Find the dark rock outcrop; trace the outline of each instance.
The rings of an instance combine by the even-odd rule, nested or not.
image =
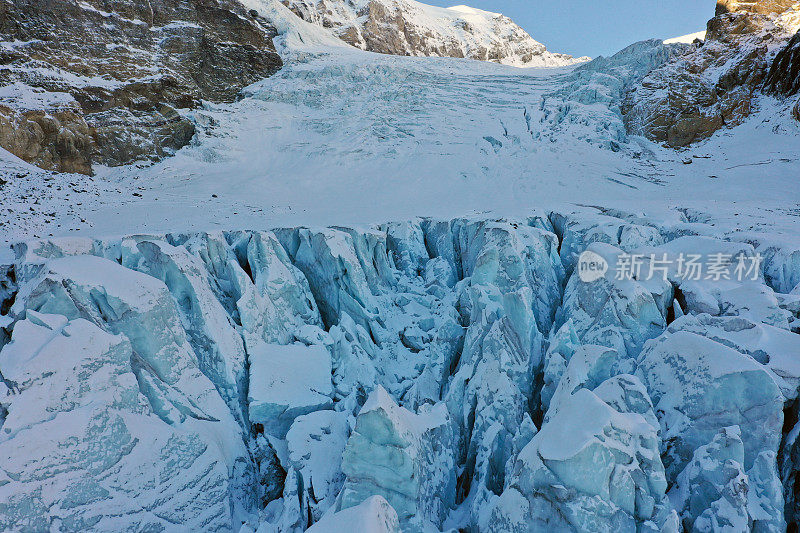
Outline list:
[[[765,81],[765,88],[774,94],[791,95],[797,94],[800,90],[800,32],[798,32],[782,50],[778,53],[773,62]]]
[[[778,95],[793,96],[800,92],[800,32],[799,30],[786,46],[778,53],[773,62],[765,81],[765,90],[770,93]],[[800,98],[793,107],[792,114],[795,119],[800,121]]]
[[[233,101],[241,88],[275,72],[282,65],[272,43],[274,28],[264,19],[234,0],[1,0],[0,5],[0,115],[0,146],[25,160],[49,170],[90,173],[92,164],[117,165],[162,158],[188,143],[194,134],[194,125],[176,110],[196,107],[201,100]]]

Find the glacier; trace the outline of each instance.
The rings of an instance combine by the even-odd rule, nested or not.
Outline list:
[[[585,530],[670,531],[744,527],[777,532],[796,520],[797,405],[800,368],[796,299],[780,290],[786,279],[726,280],[727,306],[695,306],[679,279],[616,279],[613,273],[591,282],[581,281],[575,253],[584,249],[612,261],[627,250],[672,252],[696,247],[754,253],[752,244],[709,237],[682,215],[657,223],[608,209],[541,212],[522,219],[415,219],[363,228],[334,227],[149,235],[102,239],[58,238],[15,244],[15,260],[4,268],[4,336],[0,353],[2,474],[0,520],[4,528],[173,529],[177,527],[224,531],[335,531],[347,524],[361,524],[370,531],[478,531]],[[753,311],[753,291],[737,291],[736,283],[767,295],[782,319]],[[791,266],[791,254],[776,253],[773,262]]]
[[[302,21],[277,0],[241,0],[241,5],[273,23],[284,69],[245,88],[232,104],[204,103],[183,116],[197,127],[193,141],[170,158],[151,165],[97,168],[95,177],[49,174],[0,151],[3,172],[24,176],[2,186],[0,253],[0,530],[116,531],[329,532],[731,531],[777,532],[800,527],[800,243],[797,219],[798,125],[785,112],[793,103],[758,93],[748,120],[678,152],[625,129],[624,96],[652,71],[671,65],[693,45],[649,40],[578,66],[524,69],[460,59],[387,56],[354,49],[325,28]],[[720,255],[726,268],[760,259],[748,279],[686,279],[673,265],[658,276],[615,276],[614,266],[631,253],[643,257],[643,273],[660,257]],[[591,282],[581,279],[580,257],[586,254],[609,265],[607,273]]]

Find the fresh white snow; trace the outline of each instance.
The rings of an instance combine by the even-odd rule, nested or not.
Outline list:
[[[697,39],[704,41],[706,37],[706,30],[700,31],[681,36],[665,39],[664,42],[666,44],[681,43],[685,43],[689,44],[694,42]]]
[[[291,423],[297,416],[332,406],[331,398],[332,394],[330,356],[325,346],[307,346],[302,344],[284,345],[273,345],[263,344],[251,350],[249,358],[250,362],[249,387],[249,410],[251,422],[263,424],[266,432],[284,437]]]
[[[347,532],[374,533],[395,533],[400,531],[397,515],[385,499],[380,496],[372,496],[360,504],[327,516],[307,530],[312,533],[334,533]]]

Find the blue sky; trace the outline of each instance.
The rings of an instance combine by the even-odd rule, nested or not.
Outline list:
[[[649,38],[668,38],[696,32],[705,29],[706,21],[714,15],[715,0],[472,0],[420,0],[427,3],[445,7],[462,4],[507,15],[524,28],[537,40],[545,44],[551,51],[590,56],[609,55],[634,42]]]

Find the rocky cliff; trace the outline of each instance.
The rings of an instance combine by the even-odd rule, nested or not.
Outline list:
[[[798,32],[785,47],[777,55],[768,74],[765,82],[765,86],[768,91],[774,94],[793,96],[800,92],[800,32]],[[800,100],[798,100],[793,109],[793,115],[800,122]]]
[[[797,0],[717,0],[715,15],[719,15],[732,12],[746,12],[762,14],[771,14],[782,13],[792,9],[796,9],[798,5]]]
[[[706,138],[723,127],[732,127],[742,123],[753,111],[755,103],[754,94],[762,89],[769,73],[773,71],[772,77],[781,77],[782,65],[772,66],[778,59],[779,51],[784,48],[800,26],[800,3],[774,0],[745,2],[733,0],[725,0],[718,3],[716,16],[708,22],[705,42],[698,42],[685,54],[651,72],[629,92],[622,109],[628,131],[674,147],[681,147]]]
[[[91,174],[93,164],[120,165],[135,161],[161,158],[191,141],[195,126],[177,110],[195,107],[203,100],[232,101],[241,88],[276,71],[282,64],[271,40],[275,32],[268,22],[234,0],[119,1],[99,0],[3,0],[0,7],[0,146],[43,169]]]
[[[457,6],[445,9],[427,5],[411,0],[282,0],[284,4],[302,19],[331,29],[343,40],[360,49],[386,54],[412,56],[435,56],[467,58],[519,66],[552,66],[568,64],[576,61],[572,56],[548,52],[544,45],[536,41],[508,17],[464,6]]]

